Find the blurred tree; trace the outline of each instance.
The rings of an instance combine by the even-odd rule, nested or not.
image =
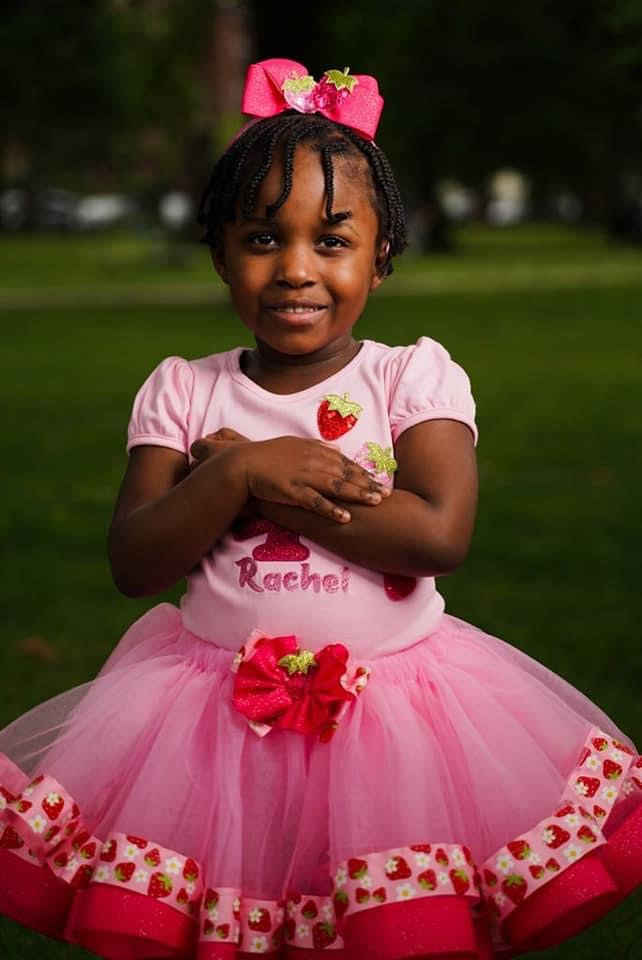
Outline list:
[[[379,80],[387,102],[379,136],[412,202],[420,207],[430,200],[435,179],[455,175],[482,189],[490,172],[506,165],[516,166],[531,178],[540,196],[556,185],[572,185],[581,193],[590,216],[608,218],[625,172],[639,167],[642,154],[642,114],[639,96],[642,77],[642,0],[569,0],[561,4],[546,0],[517,4],[510,0],[406,0],[393,6],[386,0],[347,4],[338,0],[325,0],[322,14],[288,0],[280,2],[278,19],[266,5],[254,0],[260,56],[286,55],[304,61],[315,74],[328,67],[349,65],[357,72],[373,73]]]

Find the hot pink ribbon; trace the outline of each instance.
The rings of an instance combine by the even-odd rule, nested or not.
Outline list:
[[[241,110],[243,114],[256,118],[270,117],[291,108],[303,113],[319,113],[332,120],[350,127],[366,140],[373,140],[376,132],[383,105],[376,79],[367,75],[354,75],[355,84],[352,90],[345,88],[339,89],[324,76],[311,90],[296,96],[283,89],[287,80],[308,76],[307,68],[301,64],[290,60],[277,58],[265,60],[249,66],[244,87]]]

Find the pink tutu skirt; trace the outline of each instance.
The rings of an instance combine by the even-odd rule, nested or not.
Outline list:
[[[371,677],[362,693],[352,700],[331,739],[278,728],[260,737],[233,703],[233,654],[186,631],[176,608],[161,603],[130,628],[95,681],[58,696],[23,716],[0,734],[0,910],[21,923],[114,960],[237,960],[259,953],[292,960],[398,960],[409,957],[473,960],[508,957],[561,942],[604,914],[642,881],[642,761],[628,740],[599,709],[567,683],[514,648],[446,615],[438,631],[403,652],[366,662]]]

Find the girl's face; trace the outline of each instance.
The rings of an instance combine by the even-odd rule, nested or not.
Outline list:
[[[333,213],[344,212],[349,216],[339,223],[331,224],[326,219],[325,181],[319,155],[303,145],[295,153],[292,188],[289,196],[272,221],[267,219],[266,207],[278,198],[282,184],[282,167],[275,162],[262,184],[252,220],[225,225],[222,249],[213,253],[214,265],[230,288],[233,304],[243,323],[251,330],[259,344],[263,343],[274,352],[292,356],[313,354],[319,359],[333,355],[352,342],[351,331],[362,312],[370,292],[381,284],[377,270],[378,218],[371,201],[371,189],[361,173],[361,162],[334,157],[334,190]]]

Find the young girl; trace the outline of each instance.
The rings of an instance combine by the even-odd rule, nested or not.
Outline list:
[[[433,339],[395,348],[351,336],[369,295],[381,284],[406,244],[402,203],[387,161],[373,140],[382,103],[374,79],[331,70],[317,84],[300,64],[276,59],[250,68],[242,110],[253,117],[215,166],[201,214],[213,261],[257,346],[192,360],[170,357],[157,366],[136,397],[129,429],[129,461],[111,529],[110,556],[116,584],[129,596],[152,595],[187,576],[181,610],[161,603],[132,626],[93,683],[62,695],[11,725],[3,734],[0,904],[6,915],[113,960],[166,957],[229,960],[261,953],[301,960],[334,955],[338,960],[507,957],[560,942],[601,916],[642,880],[642,759],[611,721],[572,687],[515,649],[445,614],[434,577],[454,570],[467,555],[476,499],[474,406],[466,374]]]

